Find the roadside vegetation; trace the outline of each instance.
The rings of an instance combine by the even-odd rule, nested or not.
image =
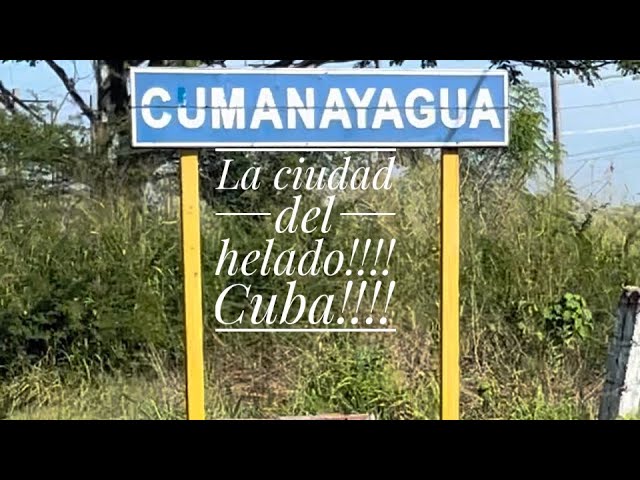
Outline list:
[[[106,154],[94,151],[83,128],[39,122],[31,116],[0,110],[0,417],[11,419],[48,418],[171,419],[184,417],[182,296],[176,158],[168,153],[135,152],[123,146]],[[525,84],[514,89],[511,146],[503,150],[462,151],[461,328],[462,416],[467,419],[589,419],[596,415],[610,330],[622,285],[638,282],[640,218],[634,206],[613,207],[580,200],[570,184],[553,184],[548,175],[554,152],[545,139],[546,125],[538,92]],[[375,220],[336,215],[325,249],[350,252],[353,238],[397,239],[389,271],[397,284],[387,313],[397,334],[294,334],[270,335],[213,333],[215,300],[234,277],[214,274],[223,239],[230,238],[238,253],[264,248],[267,239],[274,237],[271,223],[264,219],[218,217],[213,212],[255,207],[273,211],[291,204],[294,193],[276,194],[269,188],[247,193],[214,191],[224,158],[209,152],[202,152],[202,252],[207,373],[207,410],[210,418],[255,418],[322,413],[372,413],[382,419],[434,419],[438,417],[439,321],[439,160],[437,151],[397,151],[395,163],[404,169],[389,191],[358,192],[339,197],[336,209],[378,209],[398,213]],[[234,154],[233,178],[239,178],[250,163],[259,161],[267,176],[286,163],[295,164],[297,155],[261,154],[258,159]],[[343,279],[298,277],[298,288],[309,298],[342,290]],[[304,234],[277,235],[274,250],[309,251],[311,243]],[[285,278],[256,277],[251,293],[286,293]],[[384,166],[389,154],[352,156],[354,165]],[[305,157],[316,165],[341,162],[343,154],[330,158],[317,154]],[[225,306],[234,311],[249,304],[244,295],[235,294]],[[304,193],[303,203],[310,206],[324,202],[319,193]]]

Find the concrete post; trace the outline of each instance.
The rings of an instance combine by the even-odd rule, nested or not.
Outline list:
[[[625,287],[619,302],[617,318],[610,344],[606,368],[606,377],[601,400],[599,415],[599,420],[612,420],[640,413],[640,323],[638,319],[640,315],[640,287]]]

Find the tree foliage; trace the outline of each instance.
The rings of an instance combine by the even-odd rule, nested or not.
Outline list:
[[[139,186],[145,183],[159,166],[176,161],[175,153],[163,151],[133,151],[129,146],[129,95],[127,81],[129,68],[136,66],[160,66],[193,67],[201,65],[225,68],[227,60],[92,60],[97,92],[95,108],[87,104],[77,90],[74,79],[54,60],[2,60],[28,63],[31,67],[43,61],[56,75],[91,126],[94,147],[101,166],[109,165],[117,185],[119,177]],[[511,146],[507,149],[478,149],[464,154],[469,173],[482,173],[484,180],[478,184],[484,186],[488,181],[511,179],[523,184],[528,176],[547,161],[550,147],[544,136],[544,117],[541,112],[541,101],[537,91],[523,82],[522,73],[525,68],[539,69],[556,72],[560,75],[573,74],[591,86],[604,69],[615,67],[623,76],[640,72],[640,60],[488,60],[488,68],[507,69],[512,85],[512,123]],[[403,65],[407,60],[272,60],[256,68],[309,68],[351,63],[357,68],[374,68]],[[220,155],[214,152],[203,152],[202,161],[204,187],[210,187],[211,179],[218,178],[222,168]],[[437,68],[438,60],[420,60],[421,68]],[[261,159],[268,171],[271,156]],[[240,166],[246,159],[234,155]],[[233,198],[234,192],[224,192],[225,198]],[[313,161],[319,161],[322,156],[315,155]],[[3,94],[0,88],[0,101]]]
[[[85,184],[100,197],[99,191],[142,192],[149,182],[156,184],[163,178],[173,191],[177,191],[176,174],[178,163],[177,151],[157,150],[132,149],[128,140],[128,116],[113,119],[111,129],[120,131],[121,140],[108,156],[92,153],[85,143],[66,142],[74,148],[59,154],[44,156],[38,167],[51,170],[50,162],[55,158],[73,158],[73,164],[57,165],[58,177]],[[497,183],[508,183],[514,187],[521,187],[529,176],[549,162],[551,147],[546,138],[546,119],[543,112],[543,102],[537,90],[525,82],[518,82],[511,90],[511,142],[508,148],[495,148],[463,150],[463,167],[467,178],[473,177],[479,194],[489,186]],[[262,201],[261,196],[249,191],[218,189],[224,166],[223,159],[234,159],[228,174],[230,183],[237,181],[250,166],[260,164],[262,180],[268,184],[272,174],[283,165],[297,166],[300,155],[260,153],[222,153],[211,150],[202,150],[200,157],[203,199],[208,203],[246,210]],[[16,124],[7,123],[9,117],[5,115],[5,128],[23,129],[32,140],[28,151],[38,148],[43,152],[52,147],[30,130],[38,132],[59,129],[70,131],[68,126],[44,126],[33,115],[14,115]],[[425,161],[425,151],[402,151],[397,156],[396,165],[406,167]],[[335,162],[335,154],[306,152],[305,165],[319,167]],[[352,168],[372,162],[372,156],[367,154],[351,154]],[[4,135],[5,141],[15,143],[25,135]],[[125,61],[127,66],[141,63],[139,61]],[[199,61],[185,61],[180,64],[194,65]]]
[[[3,60],[2,62],[14,61],[27,63],[32,66],[45,61],[62,82],[69,93],[83,113],[92,122],[103,122],[103,114],[110,120],[127,112],[128,94],[126,83],[126,73],[130,67],[146,65],[151,66],[183,66],[194,67],[200,65],[226,67],[227,60],[93,60],[94,73],[98,87],[98,106],[96,111],[90,108],[78,93],[73,82],[59,64],[52,60]],[[489,67],[508,70],[512,82],[519,83],[524,68],[539,69],[556,72],[561,75],[573,74],[590,85],[600,77],[600,72],[606,67],[614,67],[623,75],[636,74],[640,72],[640,60],[489,60]],[[304,68],[317,67],[335,64],[354,63],[356,68],[378,68],[383,65],[383,60],[276,60],[264,64],[261,68]],[[437,67],[438,60],[419,60],[422,68]],[[388,60],[388,66],[396,66],[404,64],[407,60]]]
[[[475,176],[474,186],[481,191],[488,185],[498,183],[518,189],[522,187],[528,178],[533,174],[539,172],[547,166],[552,159],[554,145],[547,137],[547,119],[544,113],[544,102],[537,89],[526,82],[522,82],[511,88],[510,109],[510,142],[508,148],[485,148],[465,149],[463,155],[463,161],[469,175]]]
[[[48,189],[48,179],[36,185],[24,171],[51,173],[68,181],[98,182],[93,179],[115,167],[130,182],[137,170],[141,181],[156,166],[175,159],[175,153],[133,151],[122,141],[115,151],[116,162],[90,152],[79,132],[67,126],[45,124],[32,115],[0,110],[0,167],[10,174],[0,188],[0,377],[52,356],[56,362],[75,362],[86,369],[98,364],[136,367],[148,350],[165,352],[182,359],[181,285],[179,235],[174,212],[140,211],[139,205],[126,200],[114,186],[89,199],[34,195]],[[465,363],[465,389],[483,392],[483,404],[464,396],[469,417],[496,417],[502,405],[516,405],[523,388],[547,382],[550,389],[574,392],[597,381],[612,318],[609,311],[620,284],[636,281],[627,275],[640,269],[637,213],[594,215],[591,221],[577,221],[571,196],[523,193],[521,182],[550,158],[542,105],[537,91],[513,75],[510,148],[463,151],[461,263],[461,357]],[[331,337],[323,338],[325,353],[317,356],[316,369],[306,367],[302,390],[308,397],[296,399],[296,409],[383,409],[382,418],[417,416],[403,386],[408,379],[419,384],[437,362],[438,314],[438,169],[421,150],[403,152],[412,168],[389,191],[365,192],[355,200],[376,211],[393,211],[397,214],[379,221],[336,215],[336,226],[327,238],[326,250],[351,251],[354,238],[399,238],[391,270],[402,275],[388,309],[403,337],[394,336],[374,350],[340,349]],[[273,233],[272,225],[259,218],[230,219],[214,215],[211,208],[203,208],[203,297],[207,333],[214,322],[211,312],[222,289],[236,279],[213,274],[222,238],[234,238],[233,246],[241,255],[262,248]],[[224,158],[234,158],[233,181],[252,164],[261,165],[266,185],[275,169],[300,162],[296,154],[272,156],[266,153],[220,157],[218,152],[204,151],[201,157],[202,192],[215,209],[276,210],[292,201],[265,188],[257,192],[216,191]],[[273,360],[272,351],[285,343],[297,352],[313,352],[304,338],[236,336],[222,340],[241,350],[250,366]],[[103,101],[97,106],[112,131],[125,130],[116,107],[100,110],[124,91],[106,87],[123,79],[115,74],[101,78]],[[308,299],[344,288],[344,278],[298,278],[298,282]],[[274,251],[311,249],[308,235],[277,236]],[[267,294],[285,291],[283,280],[258,276],[255,290]],[[552,363],[543,341],[572,345],[562,363]],[[116,72],[147,61],[97,60],[95,65]],[[421,342],[392,351],[386,347],[397,338],[411,338],[412,329]],[[308,67],[321,65],[325,61],[277,61],[270,66]],[[239,294],[225,309],[249,308],[248,299]],[[594,61],[581,61],[585,78],[602,65]],[[306,159],[318,167],[332,158],[320,153]],[[397,358],[407,370],[399,373],[387,366]],[[634,72],[633,60],[617,66]],[[306,205],[318,204],[318,198],[305,198]],[[493,66],[509,69],[518,62]],[[215,356],[223,347],[207,348]],[[347,364],[328,361],[348,357]],[[347,314],[354,314],[355,305],[347,305]],[[539,340],[537,333],[545,331],[547,340]],[[149,61],[162,66],[175,61]],[[425,68],[436,64],[425,60]]]

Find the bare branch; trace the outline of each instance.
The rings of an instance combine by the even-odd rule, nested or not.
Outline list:
[[[70,94],[67,92],[60,103],[57,107],[52,108],[51,115],[51,122],[53,125],[57,121],[58,117],[64,106],[67,101]]]
[[[303,60],[294,66],[297,68],[317,67],[331,63],[344,63],[356,61],[357,60]]]
[[[295,68],[299,68],[316,67],[322,65],[329,62],[330,61],[324,60],[303,60],[293,66],[297,67]]]
[[[63,83],[68,92],[71,97],[92,124],[95,120],[96,116],[95,113],[79,94],[75,86],[75,82],[67,75],[63,68],[58,65],[54,60],[45,60],[48,66],[53,70]]]
[[[620,66],[620,60],[491,60],[492,65],[506,70],[509,72],[511,79],[517,83],[522,75],[521,66],[537,69],[556,72],[560,74],[572,73],[592,87],[594,80],[599,79],[600,71],[605,67],[615,65]]]
[[[0,98],[3,104],[11,111],[15,111],[14,103],[18,105],[37,120],[43,123],[46,123],[45,119],[8,89],[4,85],[0,80]]]
[[[296,63],[296,60],[279,60],[270,64],[266,65],[266,68],[286,68],[292,66],[296,68],[301,68],[318,67],[330,63],[342,63],[351,62],[357,60],[301,60]]]
[[[12,113],[15,112],[15,104],[12,100],[8,95],[4,93],[4,88],[1,82],[0,83],[0,104],[4,105],[4,106],[8,111]]]
[[[200,60],[200,61],[209,66],[216,65],[226,68],[226,60]]]
[[[279,60],[266,66],[266,68],[285,68],[290,66],[294,64],[296,60]]]
[[[330,63],[338,63],[347,62],[351,60],[344,60],[346,61],[340,60],[302,60],[293,66],[296,68],[300,68],[317,67]]]

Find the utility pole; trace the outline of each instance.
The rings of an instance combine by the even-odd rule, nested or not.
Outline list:
[[[552,122],[554,151],[554,180],[557,187],[560,183],[563,176],[561,149],[560,128],[559,95],[558,79],[553,69],[550,73],[551,93]]]
[[[93,155],[96,155],[96,131],[92,121],[92,123],[89,130],[90,132],[90,150]],[[93,104],[93,94],[90,94],[89,99],[89,106],[92,112],[93,110],[94,107]]]
[[[610,206],[613,202],[613,181],[614,165],[613,160],[612,160],[609,165],[607,178],[608,200]]]

